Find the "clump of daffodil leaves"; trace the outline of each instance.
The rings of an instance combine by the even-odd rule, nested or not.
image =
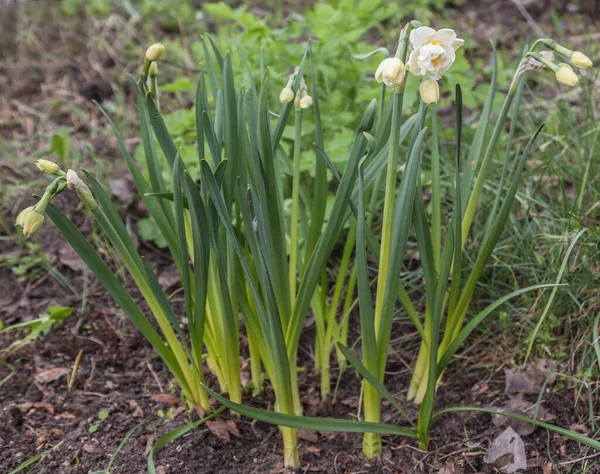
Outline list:
[[[464,167],[461,147],[462,91],[456,89],[455,177],[441,175],[436,103],[440,101],[439,83],[455,61],[457,49],[465,44],[451,28],[436,30],[413,20],[401,30],[396,54],[383,60],[375,72],[375,80],[382,85],[381,99],[370,102],[361,119],[342,173],[329,159],[320,119],[318,85],[314,75],[311,44],[281,90],[276,112],[269,105],[270,72],[267,68],[249,89],[235,88],[230,53],[222,54],[211,39],[202,38],[207,59],[196,92],[196,125],[200,173],[194,176],[186,169],[158,108],[158,66],[165,49],[158,43],[147,49],[139,79],[129,77],[135,88],[147,173],[143,175],[105,111],[142,200],[163,236],[181,277],[185,309],[179,315],[161,288],[150,264],[141,257],[119,212],[100,183],[85,171],[90,189],[74,170],[63,171],[54,162],[38,160],[37,168],[55,177],[37,203],[21,211],[15,222],[26,238],[37,235],[47,215],[167,365],[189,407],[208,416],[190,427],[222,412],[213,408],[210,398],[241,414],[281,426],[285,466],[300,466],[296,429],[364,433],[363,450],[368,459],[382,454],[381,433],[415,438],[421,449],[428,450],[431,422],[445,412],[461,410],[497,411],[483,408],[460,407],[434,413],[435,394],[444,372],[456,351],[481,321],[508,300],[529,291],[541,291],[557,285],[536,285],[514,291],[474,315],[469,312],[477,284],[509,218],[526,159],[542,126],[531,135],[524,149],[514,154],[512,139],[526,75],[548,68],[562,85],[575,86],[580,81],[574,68],[592,68],[591,59],[550,39],[538,39],[522,57],[491,133],[486,133],[496,88],[496,72]],[[297,379],[298,349],[309,309],[316,324],[315,366],[321,373],[322,397],[331,392],[330,359],[336,352],[341,369],[347,361],[363,378],[359,420],[304,417]],[[420,406],[417,419],[411,418],[384,385],[393,318],[398,305],[410,319],[422,340],[407,398]],[[121,258],[156,322],[152,323],[84,235],[50,201],[66,189],[73,189]],[[494,204],[479,237],[467,240],[490,167],[510,110],[513,106],[505,163]],[[419,313],[405,288],[402,271],[408,239],[416,239],[424,281],[425,308]],[[244,332],[247,339],[253,395],[260,396],[268,379],[275,395],[274,412],[242,405],[240,341]],[[302,179],[302,116],[314,113],[314,180]],[[406,81],[419,79],[420,111],[403,121],[402,107]],[[400,426],[381,423],[382,396],[397,409],[407,423]],[[541,421],[527,420],[598,449],[599,441]],[[348,342],[348,323],[357,287],[360,338]],[[292,111],[294,115],[293,149],[289,158],[280,140]],[[420,179],[422,168],[429,166],[432,178],[428,213]],[[333,262],[332,253],[337,242],[345,242],[341,264]],[[374,211],[383,198],[382,226],[372,225]],[[158,442],[161,446],[186,431],[179,429]],[[215,374],[215,387],[206,387],[205,371]],[[325,219],[325,205],[334,188],[329,218]],[[338,272],[334,286],[323,276]],[[149,456],[149,473],[154,474],[153,449]],[[360,359],[349,349],[360,343]],[[431,132],[425,126],[426,114],[431,113]],[[377,261],[376,276],[367,261]],[[342,320],[338,319],[338,307],[344,307]],[[430,161],[422,159],[428,147]],[[291,187],[281,185],[291,177]]]

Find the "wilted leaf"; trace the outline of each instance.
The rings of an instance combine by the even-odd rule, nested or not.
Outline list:
[[[170,394],[155,394],[150,397],[152,401],[159,403],[170,404],[177,404],[181,401],[180,398],[174,395]]]
[[[524,444],[520,436],[510,427],[508,428],[495,438],[487,453],[484,457],[484,462],[491,464],[502,472],[509,474],[517,471],[521,469],[526,469],[527,462]]]
[[[555,361],[545,359],[540,359],[534,363],[515,369],[505,369],[506,385],[506,393],[517,393],[536,394],[540,392],[547,378],[548,378],[547,387],[551,387],[556,378],[556,374],[551,372]]]
[[[527,402],[520,393],[518,396],[509,399],[499,411],[509,413],[513,413],[529,417],[533,417],[536,410],[537,403]],[[536,426],[525,421],[516,419],[501,415],[492,415],[492,422],[494,426],[510,426],[521,436],[529,435],[535,431]],[[537,409],[537,420],[542,421],[551,421],[556,418],[547,412],[541,405]]]
[[[61,377],[69,373],[69,369],[65,368],[53,368],[55,369],[50,369],[39,373],[35,376],[35,380],[39,383],[47,383],[55,381]]]
[[[231,419],[226,422],[221,419],[217,419],[216,421],[210,421],[206,422],[207,427],[210,432],[214,435],[220,439],[225,443],[228,443],[230,439],[230,433],[237,437],[240,437],[240,434],[235,424]]]
[[[317,443],[318,439],[318,435],[315,433],[311,431],[299,429],[297,431],[297,437],[300,439],[313,443]]]

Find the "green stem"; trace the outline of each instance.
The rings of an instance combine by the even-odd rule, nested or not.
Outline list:
[[[296,291],[297,273],[298,267],[297,263],[298,257],[298,231],[299,209],[300,168],[301,156],[302,117],[302,109],[297,108],[295,114],[294,152],[293,163],[292,199],[291,210],[290,237],[289,264],[289,281],[291,306],[293,307],[296,299]]]
[[[432,238],[435,268],[439,273],[441,250],[441,224],[440,169],[439,142],[439,135],[436,103],[430,105],[432,116],[432,135],[433,139],[431,163],[432,183],[431,189],[432,203]]]

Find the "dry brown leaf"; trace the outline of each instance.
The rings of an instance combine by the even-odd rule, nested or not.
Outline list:
[[[551,372],[555,361],[545,359],[540,359],[534,363],[515,369],[505,369],[506,385],[505,391],[508,393],[538,394],[548,378],[547,387],[551,387],[556,378],[556,374]]]
[[[214,435],[220,439],[227,444],[230,439],[230,435],[232,434],[237,437],[240,437],[240,434],[234,421],[230,420],[225,422],[220,418],[214,421],[210,421],[206,422],[208,430]]]
[[[535,413],[537,403],[529,402],[522,397],[524,396],[520,394],[515,397],[511,398],[505,402],[504,407],[498,410],[502,412],[518,414],[523,416],[532,417]],[[501,415],[492,415],[492,424],[495,426],[510,426],[521,436],[527,436],[535,431],[536,425],[520,420]],[[537,410],[537,420],[542,421],[552,421],[556,417],[549,413],[540,405]]]
[[[53,368],[55,369],[50,369],[39,373],[35,376],[35,380],[39,383],[47,383],[55,381],[69,373],[69,369],[65,368]]]
[[[129,400],[128,401],[129,407],[133,410],[132,417],[138,418],[142,418],[144,415],[143,411],[136,400],[132,399],[131,399]]]
[[[583,424],[576,424],[578,423],[570,425],[569,429],[583,434],[588,435],[592,432],[591,431],[589,427]]]
[[[155,394],[150,397],[152,401],[159,403],[168,404],[177,404],[181,401],[180,398],[174,395],[170,394]]]
[[[297,429],[297,437],[300,439],[313,443],[317,443],[318,441],[318,436],[315,432],[301,429]]]
[[[55,417],[55,419],[69,419],[73,420],[77,417],[75,415],[69,412],[62,412]]]
[[[44,402],[36,402],[33,406],[36,408],[45,410],[50,414],[54,414],[54,407],[50,403]]]
[[[95,452],[98,446],[97,443],[91,442],[87,443],[86,442],[83,446],[83,451],[84,451],[90,454]]]
[[[311,445],[306,448],[307,452],[308,452],[311,454],[318,456],[320,456],[321,452],[320,448]]]
[[[545,474],[552,474],[554,473],[554,469],[553,464],[549,462],[545,462],[542,466],[542,473]]]
[[[509,427],[495,438],[484,458],[484,462],[491,464],[502,472],[509,474],[527,468],[527,461],[524,444],[520,436],[510,427]]]
[[[42,434],[36,438],[36,443],[35,441],[36,448],[39,448],[47,442],[47,436],[44,434]]]

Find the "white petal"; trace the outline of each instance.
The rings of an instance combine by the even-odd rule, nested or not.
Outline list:
[[[427,42],[430,36],[434,35],[436,32],[433,28],[422,26],[411,31],[410,36],[410,43],[413,48],[416,49]]]
[[[461,39],[457,38],[452,42],[452,46],[454,49],[455,50],[459,49],[464,43],[465,42],[464,39]]]
[[[450,45],[453,41],[457,39],[456,33],[453,29],[445,28],[437,31],[430,39],[430,41],[436,41],[441,44],[446,45]]]
[[[413,50],[410,54],[407,66],[410,71],[413,75],[419,76],[422,75],[422,74],[418,66],[418,59],[419,51],[417,50]]]

